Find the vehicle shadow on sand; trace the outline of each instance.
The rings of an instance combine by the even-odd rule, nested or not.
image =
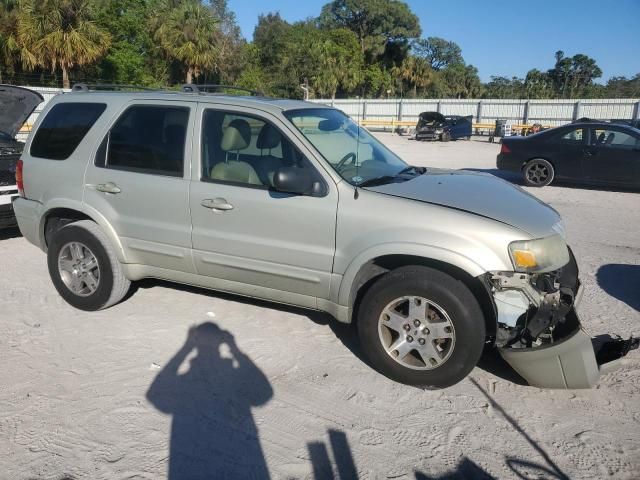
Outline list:
[[[265,374],[237,347],[233,335],[209,321],[190,329],[185,343],[154,379],[147,393],[147,398],[153,406],[162,412],[173,416],[171,430],[168,480],[224,478],[270,478],[251,409],[268,402],[273,397],[273,390]],[[187,358],[191,358],[187,373],[179,373],[180,367]]]
[[[611,296],[625,303],[637,311],[640,311],[640,265],[624,264],[607,264],[601,266],[596,273],[596,277],[599,287]]]

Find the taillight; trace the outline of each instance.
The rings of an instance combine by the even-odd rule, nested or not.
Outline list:
[[[503,143],[502,142],[500,153],[503,154],[510,154],[511,152],[511,151],[507,145]]]
[[[24,187],[23,174],[23,160],[21,159],[17,161],[16,167],[16,171],[15,175],[16,179],[16,183],[19,194],[21,197],[25,197]]]

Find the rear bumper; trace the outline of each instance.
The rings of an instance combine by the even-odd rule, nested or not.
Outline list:
[[[44,250],[43,242],[40,230],[40,223],[42,206],[39,202],[19,197],[13,203],[13,208],[19,228],[23,236],[31,243]]]
[[[503,155],[505,154],[498,154],[496,162],[496,165],[499,170],[504,170],[516,172],[521,172],[523,163],[522,159],[518,158],[513,154]]]

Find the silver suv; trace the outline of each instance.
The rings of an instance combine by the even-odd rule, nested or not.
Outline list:
[[[94,92],[82,85],[50,102],[33,127],[17,171],[21,197],[13,204],[21,231],[27,239],[47,253],[50,276],[60,295],[74,307],[89,311],[107,308],[122,300],[133,281],[153,277],[327,312],[342,322],[356,322],[363,351],[377,370],[400,382],[434,388],[450,386],[464,378],[477,363],[485,345],[497,346],[503,355],[530,383],[561,387],[591,386],[598,377],[598,367],[589,337],[582,333],[574,308],[580,285],[575,261],[565,242],[564,227],[557,212],[517,187],[489,175],[460,171],[442,171],[410,166],[339,110],[305,102],[261,97],[208,94],[191,85],[178,92]]]

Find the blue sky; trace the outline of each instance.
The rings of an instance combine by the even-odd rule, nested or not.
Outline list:
[[[583,53],[595,58],[603,73],[602,82],[613,76],[631,76],[640,72],[640,0],[494,0],[484,1],[462,0],[408,0],[408,4],[420,20],[424,36],[438,36],[457,42],[462,49],[465,60],[477,67],[483,81],[487,81],[491,75],[516,76],[523,77],[530,68],[545,70],[553,67],[555,51],[562,50],[568,55]],[[277,10],[287,21],[295,21],[318,15],[322,6],[329,0],[229,0],[229,7],[235,11],[243,33],[250,41],[259,14]]]

